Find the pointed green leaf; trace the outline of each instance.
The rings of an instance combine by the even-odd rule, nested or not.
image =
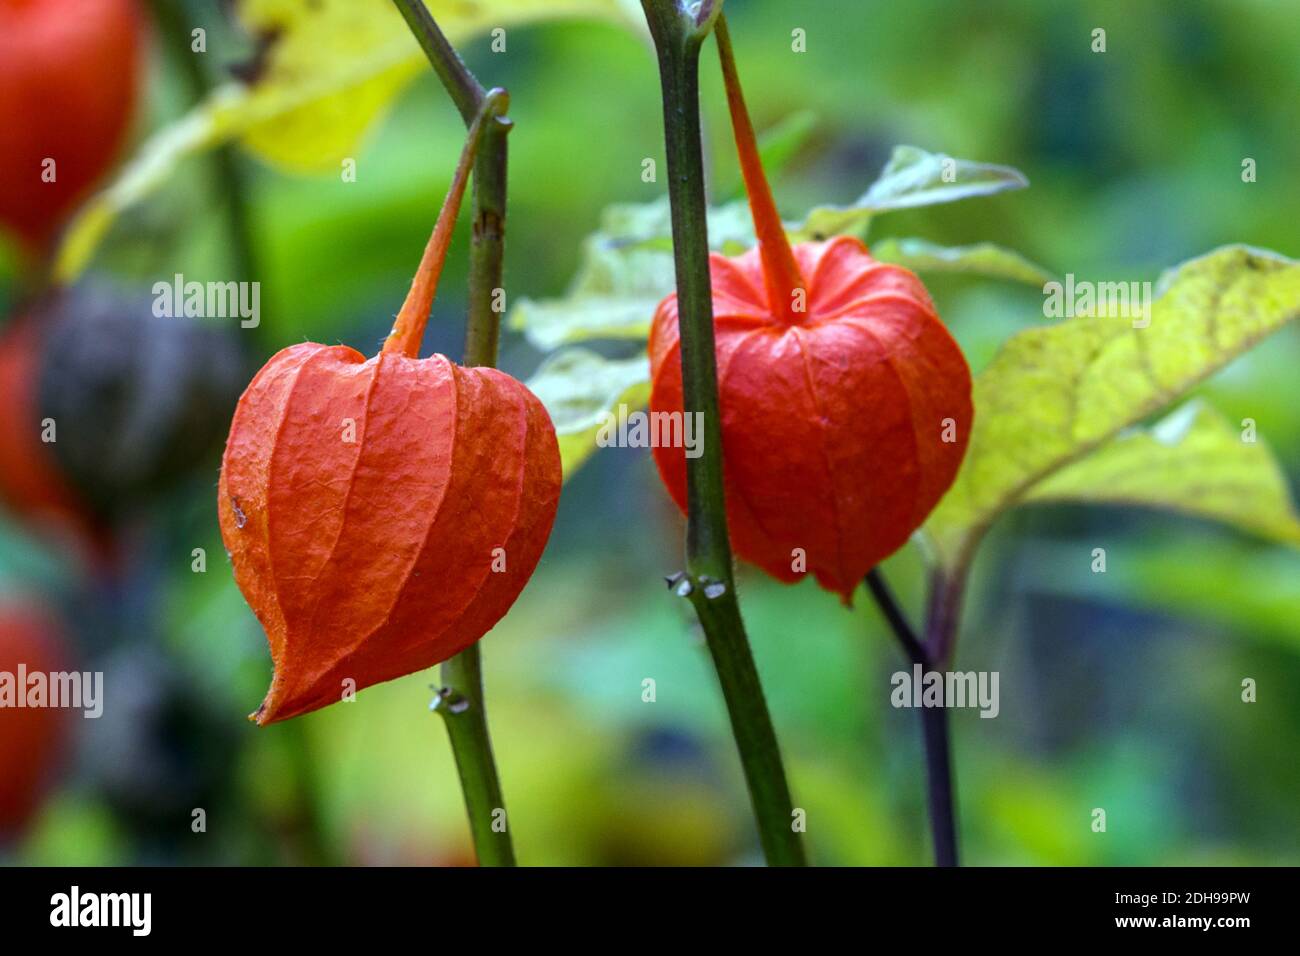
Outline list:
[[[575,347],[555,353],[544,362],[527,384],[547,408],[554,424],[559,442],[563,472],[566,479],[596,450],[597,433],[608,415],[623,403],[631,409],[643,407],[649,399],[649,359],[641,356],[623,360],[608,359],[588,349]]]
[[[1269,539],[1300,545],[1300,524],[1283,473],[1264,441],[1244,440],[1242,431],[1213,409],[1196,400],[1184,405],[1149,429],[1125,431],[1096,452],[1064,468],[1032,487],[1025,496],[1025,502],[1060,502],[1065,501],[1144,506],[1177,511],[1218,521]]]
[[[872,242],[871,253],[878,260],[897,264],[918,273],[933,272],[964,273],[1042,286],[1055,278],[1050,272],[1016,252],[989,242],[957,247],[945,247],[917,238],[891,238]]]
[[[821,238],[839,234],[864,235],[874,215],[888,211],[949,202],[1028,186],[1028,180],[1022,173],[1011,167],[957,159],[929,152],[914,146],[898,145],[879,177],[859,199],[846,206],[820,206],[811,211],[802,223],[790,230],[796,240]]]
[[[1037,484],[1106,444],[1119,433],[1165,407],[1210,374],[1300,314],[1300,264],[1277,254],[1231,245],[1184,264],[1161,279],[1162,294],[1151,306],[1148,318],[1137,321],[1117,316],[1079,316],[1048,327],[1027,329],[1010,338],[974,385],[975,419],[968,452],[954,484],[925,526],[941,562],[950,569],[965,565],[984,530],[1000,513],[1024,500]]]
[[[250,90],[247,110],[268,118],[249,122],[241,133],[243,144],[260,158],[287,171],[316,173],[337,170],[344,157],[354,156],[364,135],[423,67],[422,53],[393,3],[376,0],[321,0],[310,4],[285,0],[242,0],[237,10],[246,29],[255,36],[271,37],[260,75]]]

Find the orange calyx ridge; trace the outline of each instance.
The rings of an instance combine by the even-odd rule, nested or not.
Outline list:
[[[417,358],[469,176],[475,160],[484,124],[503,116],[508,105],[508,95],[505,90],[495,89],[489,92],[478,114],[472,122],[452,181],[431,235],[427,243],[408,294],[397,316],[393,327],[382,348],[383,353],[399,353],[412,358]]]
[[[720,15],[715,26],[715,31],[735,140],[760,252],[769,306],[774,318],[789,325],[801,324],[806,318],[807,287],[794,256],[762,165],[755,134],[742,92],[725,17]]]

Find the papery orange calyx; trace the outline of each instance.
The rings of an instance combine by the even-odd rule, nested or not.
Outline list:
[[[219,482],[218,514],[238,585],[266,631],[275,670],[269,693],[253,717],[260,725],[303,714],[340,700],[347,693],[448,660],[483,636],[509,609],[536,568],[555,518],[562,480],[555,430],[543,405],[523,384],[495,368],[462,367],[441,355],[416,358],[470,164],[475,130],[393,331],[378,356],[368,359],[350,348],[309,343],[292,346],[275,355],[250,383],[233,418]]]
[[[511,606],[537,565],[554,520],[562,478],[553,426],[541,402],[519,382],[494,368],[462,368],[441,355],[420,360],[384,352],[368,360],[349,348],[306,343],[277,353],[249,386],[232,423],[219,486],[219,521],[238,584],[266,631],[275,668],[272,686],[254,718],[263,725],[340,701],[344,693],[411,673],[448,659],[483,636]]]
[[[813,573],[821,585],[848,600],[867,572],[908,540],[954,480],[967,445],[973,413],[970,370],[919,278],[904,268],[875,261],[861,241],[850,236],[790,246],[768,187],[739,85],[724,18],[715,27],[740,158],[759,245],[736,258],[713,254],[710,261],[728,525],[735,554],[788,583]],[[658,305],[649,340],[653,412],[684,412],[677,299],[674,293]],[[663,446],[654,448],[655,461],[669,493],[684,512],[688,509],[685,450]]]

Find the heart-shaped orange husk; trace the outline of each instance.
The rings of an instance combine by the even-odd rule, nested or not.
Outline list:
[[[239,402],[230,430],[219,485],[219,522],[238,585],[266,631],[275,668],[270,691],[253,717],[260,725],[306,713],[342,699],[346,693],[432,666],[460,652],[483,636],[508,611],[536,567],[554,522],[562,480],[555,430],[542,403],[520,382],[494,368],[460,367],[442,355],[415,358],[473,155],[477,123],[415,280],[383,352],[368,360],[351,348],[307,343],[283,349],[257,374]]]
[[[903,268],[874,261],[861,241],[848,236],[790,247],[763,173],[722,23],[717,33],[737,143],[759,244],[736,259],[714,254],[710,259],[728,524],[736,554],[785,582],[800,580],[805,569],[846,601],[871,568],[906,542],[953,482],[967,446],[973,413],[970,370],[918,277]],[[683,412],[677,296],[673,294],[659,305],[651,328],[652,412]],[[664,483],[680,508],[687,509],[686,464],[683,448],[655,447],[654,456]]]
[[[423,360],[385,352],[368,360],[350,348],[308,343],[282,350],[254,378],[236,411],[223,463],[219,494],[221,531],[235,570],[236,581],[266,630],[275,667],[272,686],[255,719],[264,725],[339,701],[349,677],[357,690],[445,661],[484,635],[508,610],[533,572],[552,528],[560,490],[560,466],[554,429],[540,401],[514,378],[492,368],[462,368],[439,354]]]

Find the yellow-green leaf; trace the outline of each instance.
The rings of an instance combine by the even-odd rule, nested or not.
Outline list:
[[[989,242],[957,247],[946,247],[916,238],[888,238],[871,243],[871,254],[878,260],[897,264],[918,273],[933,272],[964,273],[1042,286],[1055,278],[1050,272],[1014,251]]]
[[[974,385],[975,418],[967,455],[955,483],[926,524],[927,535],[942,563],[951,568],[965,564],[983,531],[999,514],[1025,499],[1035,485],[1113,440],[1117,434],[1165,407],[1210,374],[1300,314],[1300,263],[1270,252],[1230,245],[1188,262],[1164,276],[1147,318],[1138,321],[1118,316],[1079,316],[1048,327],[1027,329],[1010,338]]]
[[[1080,502],[1144,506],[1172,510],[1218,521],[1267,538],[1300,545],[1300,521],[1292,502],[1284,474],[1266,444],[1258,436],[1232,424],[1218,412],[1197,400],[1184,405],[1150,428],[1125,431],[1096,452],[1064,468],[1032,487],[1025,496],[1025,502]]]
[[[364,135],[410,81],[424,69],[423,54],[391,0],[317,0],[312,4],[294,0],[242,0],[238,9],[240,19],[253,35],[272,37],[262,72],[252,87],[246,109],[269,118],[249,123],[241,135],[244,146],[264,160],[289,171],[314,172],[337,169],[344,158],[355,156]]]
[[[335,171],[344,158],[355,156],[363,137],[413,78],[428,68],[426,59],[391,0],[241,0],[238,16],[252,34],[272,37],[264,70],[254,86],[248,109],[267,118],[251,124],[241,136],[245,145],[262,159],[292,171]],[[520,25],[544,19],[586,17],[632,21],[625,0],[425,0],[430,12],[453,44],[494,28]]]
[[[608,359],[588,349],[576,347],[556,352],[544,362],[527,384],[547,408],[557,432],[565,480],[596,450],[597,433],[609,414],[621,404],[629,406],[629,410],[641,408],[649,399],[649,362],[644,356],[621,360]]]

